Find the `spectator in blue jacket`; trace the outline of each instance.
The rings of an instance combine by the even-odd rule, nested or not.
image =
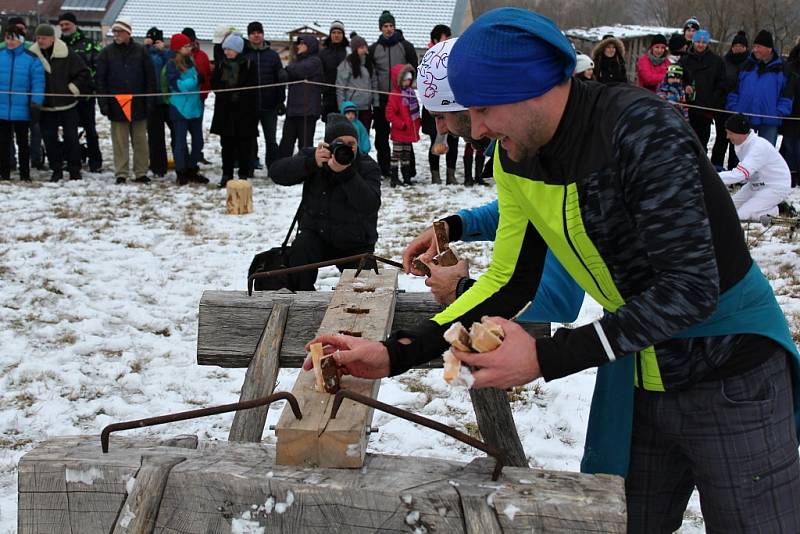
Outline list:
[[[358,134],[358,147],[361,154],[369,154],[371,148],[371,144],[368,130],[358,118],[359,110],[358,106],[353,102],[348,100],[344,100],[341,105],[340,111],[353,125],[356,129]]]
[[[181,33],[172,35],[170,42],[171,55],[166,64],[166,75],[170,93],[190,93],[188,94],[170,94],[169,116],[173,123],[175,166],[178,186],[190,183],[208,183],[208,179],[199,175],[199,162],[203,146],[203,131],[202,127],[203,105],[199,92],[202,81],[192,59],[192,43],[189,37]],[[193,138],[190,153],[186,141],[187,132]]]
[[[784,72],[784,63],[774,47],[772,33],[762,29],[754,40],[751,54],[742,66],[738,79],[738,87],[727,95],[727,110],[739,113],[782,117],[789,116],[792,110],[792,101],[790,93],[791,85]],[[783,120],[778,118],[755,116],[751,115],[749,119],[753,128],[759,135],[776,145],[778,130]]]
[[[10,180],[12,146],[12,135],[15,136],[19,152],[19,170],[20,180],[30,181],[30,168],[28,134],[28,127],[32,119],[38,120],[38,115],[44,101],[45,77],[44,68],[36,55],[26,50],[24,46],[25,37],[17,25],[9,25],[3,33],[5,47],[0,50],[0,91],[24,93],[41,93],[32,95],[21,94],[9,95],[0,98],[0,180]]]
[[[163,98],[155,97],[147,108],[147,133],[150,159],[149,166],[150,170],[155,176],[162,177],[167,173],[168,162],[166,149],[165,124],[172,130],[172,126],[169,117],[169,106]],[[161,74],[168,58],[168,51],[165,47],[163,31],[154,26],[147,31],[143,44],[152,62],[157,83],[160,87]]]

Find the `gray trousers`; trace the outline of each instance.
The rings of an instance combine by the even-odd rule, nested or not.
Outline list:
[[[800,533],[800,463],[793,410],[791,379],[786,351],[774,345],[775,354],[757,367],[738,376],[698,384],[686,391],[663,393],[636,390],[630,470],[626,483],[628,514],[628,531],[638,533],[672,533],[680,527],[688,501],[694,488],[698,488],[707,533]]]

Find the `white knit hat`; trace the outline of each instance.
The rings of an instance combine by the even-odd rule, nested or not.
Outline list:
[[[456,102],[448,80],[447,65],[450,52],[458,38],[453,38],[438,43],[430,48],[423,57],[417,71],[417,89],[419,98],[425,108],[432,112],[445,112],[462,111],[467,109]]]
[[[112,31],[115,30],[121,30],[127,32],[128,34],[132,34],[132,22],[130,18],[126,17],[118,17],[114,22],[111,27]]]
[[[584,54],[576,54],[576,60],[575,73],[580,73],[590,69],[594,69],[594,63],[592,59],[588,55]]]

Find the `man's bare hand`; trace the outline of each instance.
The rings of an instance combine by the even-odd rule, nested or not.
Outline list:
[[[437,253],[436,246],[436,237],[432,226],[430,226],[410,243],[406,247],[403,252],[402,258],[403,266],[405,272],[419,276],[424,276],[424,273],[413,268],[412,261],[417,257],[428,252],[430,258],[434,257]],[[449,226],[447,229],[449,234]]]
[[[474,388],[494,387],[502,389],[523,385],[541,377],[535,341],[519,324],[500,317],[490,317],[504,329],[505,337],[500,347],[493,351],[482,353],[472,353],[462,352],[453,348],[449,349],[455,357],[473,368]]]
[[[457,285],[460,279],[469,276],[469,263],[465,260],[460,260],[456,265],[448,267],[439,266],[429,261],[425,261],[428,255],[423,255],[422,259],[431,271],[431,275],[425,280],[425,284],[429,287],[437,303],[444,305],[450,305],[456,298],[456,293]]]
[[[325,355],[332,354],[334,359],[341,374],[347,374],[362,378],[375,379],[387,377],[390,371],[390,366],[388,352],[386,348],[382,343],[357,337],[334,334],[323,334],[316,337],[305,345],[306,352],[312,343],[323,343]],[[303,364],[303,370],[309,370],[314,367],[309,354]]]
[[[328,144],[324,142],[320,142],[317,147],[315,151],[315,160],[318,167],[322,168],[324,164],[331,160],[331,153],[328,148]]]

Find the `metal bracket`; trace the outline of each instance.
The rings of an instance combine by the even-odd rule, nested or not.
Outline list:
[[[107,453],[109,448],[109,439],[112,432],[152,426],[224,413],[254,408],[267,405],[278,400],[287,400],[297,420],[303,419],[297,399],[289,392],[279,392],[266,397],[235,403],[188,411],[137,420],[114,423],[107,426],[101,431],[101,445],[103,453]]]

